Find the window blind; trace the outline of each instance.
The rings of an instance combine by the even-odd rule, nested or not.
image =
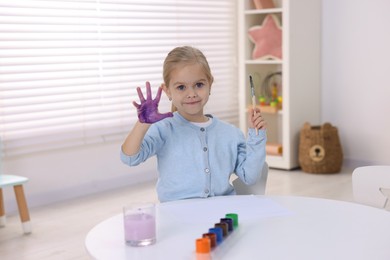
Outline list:
[[[137,86],[144,86],[147,80],[151,82],[154,95],[162,82],[162,65],[167,53],[176,46],[190,45],[201,49],[208,59],[215,79],[206,112],[234,124],[238,123],[237,79],[236,66],[236,4],[234,0],[166,0],[162,1],[134,0],[111,0],[103,1],[83,0],[79,1],[41,0],[0,0],[0,131],[5,156],[10,156],[81,145],[112,141],[125,137],[137,119],[137,113],[131,101],[139,101],[136,90]],[[170,103],[163,94],[159,108],[160,112],[170,111]]]

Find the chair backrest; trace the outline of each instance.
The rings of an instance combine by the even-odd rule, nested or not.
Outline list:
[[[353,193],[354,199],[356,202],[380,208],[385,208],[388,203],[389,198],[390,184],[390,166],[365,166],[363,167],[359,167],[354,170],[352,174]]]
[[[237,195],[249,195],[253,194],[254,195],[264,195],[265,193],[266,186],[268,175],[268,165],[265,161],[261,174],[261,176],[257,182],[253,185],[247,185],[240,180],[239,178],[235,179],[232,183]]]

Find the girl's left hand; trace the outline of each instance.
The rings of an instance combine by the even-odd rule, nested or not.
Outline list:
[[[251,108],[249,109],[248,114],[248,119],[249,127],[257,129],[257,130],[266,129],[266,123],[263,117],[262,116],[260,109],[257,107],[255,109]]]

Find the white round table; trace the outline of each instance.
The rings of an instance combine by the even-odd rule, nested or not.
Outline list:
[[[284,196],[225,196],[205,199],[193,199],[157,204],[157,243],[151,246],[138,248],[127,246],[124,241],[123,222],[122,213],[114,216],[98,224],[88,233],[85,243],[87,251],[94,259],[154,259],[196,259],[195,246],[195,240],[205,233],[227,213],[235,212],[239,214],[239,227],[230,234],[222,243],[212,250],[210,255],[212,260],[221,259],[225,260],[234,259],[270,259],[274,260],[283,259],[295,259],[299,260],[312,259],[343,259],[365,259],[386,260],[390,259],[390,213],[384,210],[353,203],[315,198]]]

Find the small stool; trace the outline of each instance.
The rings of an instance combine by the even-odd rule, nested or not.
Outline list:
[[[14,190],[18,207],[20,218],[22,223],[22,227],[25,234],[31,233],[31,226],[29,212],[26,201],[23,188],[23,183],[26,183],[28,180],[28,178],[20,176],[0,174],[0,227],[5,226],[6,220],[4,203],[2,189],[3,187],[12,186],[14,187]]]

